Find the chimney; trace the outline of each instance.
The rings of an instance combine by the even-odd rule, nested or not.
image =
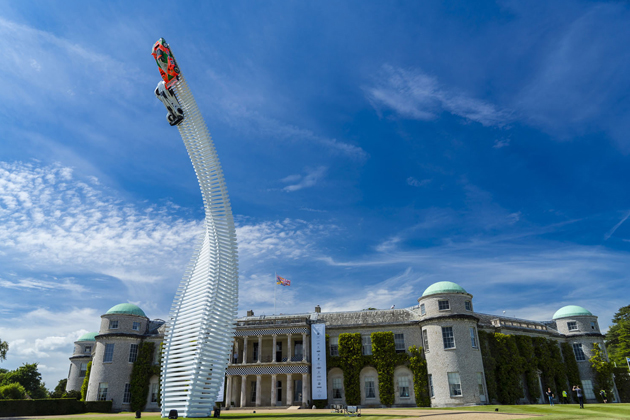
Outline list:
[[[247,316],[249,317],[254,316],[254,311],[252,310],[248,310],[247,312]]]
[[[321,313],[321,308],[318,304],[315,308],[315,312],[317,313]]]

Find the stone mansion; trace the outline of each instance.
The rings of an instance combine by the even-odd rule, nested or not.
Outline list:
[[[595,401],[594,376],[588,360],[592,355],[593,343],[604,344],[596,316],[582,307],[571,305],[559,309],[549,321],[535,321],[475,312],[472,295],[453,282],[438,282],[428,287],[413,308],[338,312],[322,312],[318,306],[313,312],[288,315],[256,316],[249,310],[247,316],[237,319],[233,350],[229,357],[224,394],[224,405],[233,407],[312,406],[311,377],[312,373],[310,339],[311,325],[324,323],[328,339],[327,357],[338,356],[338,336],[343,333],[361,333],[364,356],[372,353],[371,332],[393,332],[396,352],[405,353],[413,345],[423,348],[427,366],[431,405],[437,407],[490,404],[478,335],[479,331],[547,338],[571,345],[577,363],[586,401]],[[93,361],[86,400],[113,399],[113,410],[129,410],[129,378],[139,345],[144,339],[160,343],[164,337],[164,320],[149,320],[141,309],[131,304],[119,304],[103,315],[99,332],[82,335],[76,342],[67,384],[67,390],[80,390],[88,361]],[[401,365],[394,370],[395,406],[415,406],[413,375],[408,367]],[[361,406],[381,406],[377,370],[367,365],[360,372]],[[327,370],[327,404],[346,404],[342,370],[337,367]],[[157,410],[158,377],[154,376],[151,380],[146,410]]]

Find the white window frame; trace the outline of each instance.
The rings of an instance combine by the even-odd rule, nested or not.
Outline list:
[[[124,388],[123,397],[123,404],[129,404],[131,401],[131,395],[130,384],[128,383],[126,383]]]
[[[426,314],[426,310],[425,305],[424,303],[420,305],[420,309],[421,315],[425,315]]]
[[[592,330],[596,330],[596,324],[593,320],[591,323],[591,328]]]
[[[372,347],[371,336],[369,335],[363,335],[362,338],[362,355],[372,355]]]
[[[449,300],[438,300],[438,307],[439,311],[445,311],[450,310],[450,304]]]
[[[472,348],[477,349],[478,349],[478,344],[476,328],[475,327],[471,327],[469,328],[471,341]]]
[[[468,311],[473,311],[472,302],[470,301],[465,301],[465,309]]]
[[[447,374],[449,386],[449,392],[451,398],[456,397],[463,397],[461,386],[461,380],[459,372],[448,372]]]
[[[406,399],[406,398],[410,398],[410,385],[409,377],[407,376],[402,376],[398,378],[399,394],[399,398]]]
[[[402,353],[406,352],[405,341],[404,334],[402,333],[395,333],[394,335],[395,347],[395,351],[398,353]]]
[[[99,383],[97,398],[98,401],[103,401],[107,400],[108,387],[108,383]]]
[[[141,324],[140,322],[136,322],[134,321],[132,325],[132,330],[139,331],[140,331]]]
[[[433,398],[435,397],[434,388],[432,378],[432,374],[428,374],[428,379],[430,391],[430,397]]]
[[[134,363],[137,359],[139,351],[139,345],[137,344],[130,344],[129,358],[128,359],[129,363]],[[135,348],[135,352],[134,350]]]
[[[573,343],[572,345],[575,357],[577,362],[587,361],[586,356],[584,352],[582,343]]]
[[[578,331],[579,329],[576,321],[568,321],[567,324],[568,331]]]
[[[376,397],[375,381],[374,377],[370,376],[366,376],[364,380],[365,390],[365,396],[366,400],[369,399],[375,399]],[[371,395],[370,393],[371,390]]]
[[[151,384],[151,402],[156,402],[158,401],[159,387],[159,383],[156,382]]]
[[[591,380],[581,380],[583,387],[584,397],[587,399],[595,399],[594,389]]]
[[[103,363],[112,363],[115,349],[115,344],[111,343],[107,343],[109,344],[105,344],[105,350],[103,354]],[[107,350],[111,349],[111,351]]]
[[[424,348],[424,352],[429,352],[429,344],[427,330],[425,329],[426,330],[422,330],[423,342]]]
[[[342,378],[332,378],[332,398],[336,400],[339,400],[343,398],[343,394],[342,393],[343,387]],[[337,391],[339,396],[336,396]]]
[[[80,368],[79,377],[84,377],[86,376],[87,368],[87,362],[84,362],[80,363]],[[84,370],[84,366],[85,364],[85,368]]]
[[[109,323],[109,329],[118,329],[119,327],[119,321],[117,320],[110,320]]]
[[[486,402],[487,398],[484,385],[484,374],[481,372],[477,372],[478,386],[479,395],[482,402]]]
[[[85,346],[84,351],[84,353],[91,353],[92,347],[93,346]]]
[[[442,327],[442,331],[443,345],[445,350],[449,349],[453,349],[457,347],[455,341],[453,327],[451,326],[447,326],[449,327]],[[452,342],[452,346],[447,346],[447,340],[449,340],[449,338]],[[447,335],[450,330],[450,337],[448,336]]]

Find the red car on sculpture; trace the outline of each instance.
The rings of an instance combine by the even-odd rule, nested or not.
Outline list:
[[[179,80],[180,70],[169,46],[163,38],[161,38],[153,45],[152,54],[155,59],[166,88],[169,89]]]

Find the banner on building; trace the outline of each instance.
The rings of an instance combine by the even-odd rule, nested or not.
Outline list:
[[[325,324],[311,324],[311,338],[312,360],[312,400],[323,400],[328,398],[327,391],[326,352],[327,354],[326,343]]]

